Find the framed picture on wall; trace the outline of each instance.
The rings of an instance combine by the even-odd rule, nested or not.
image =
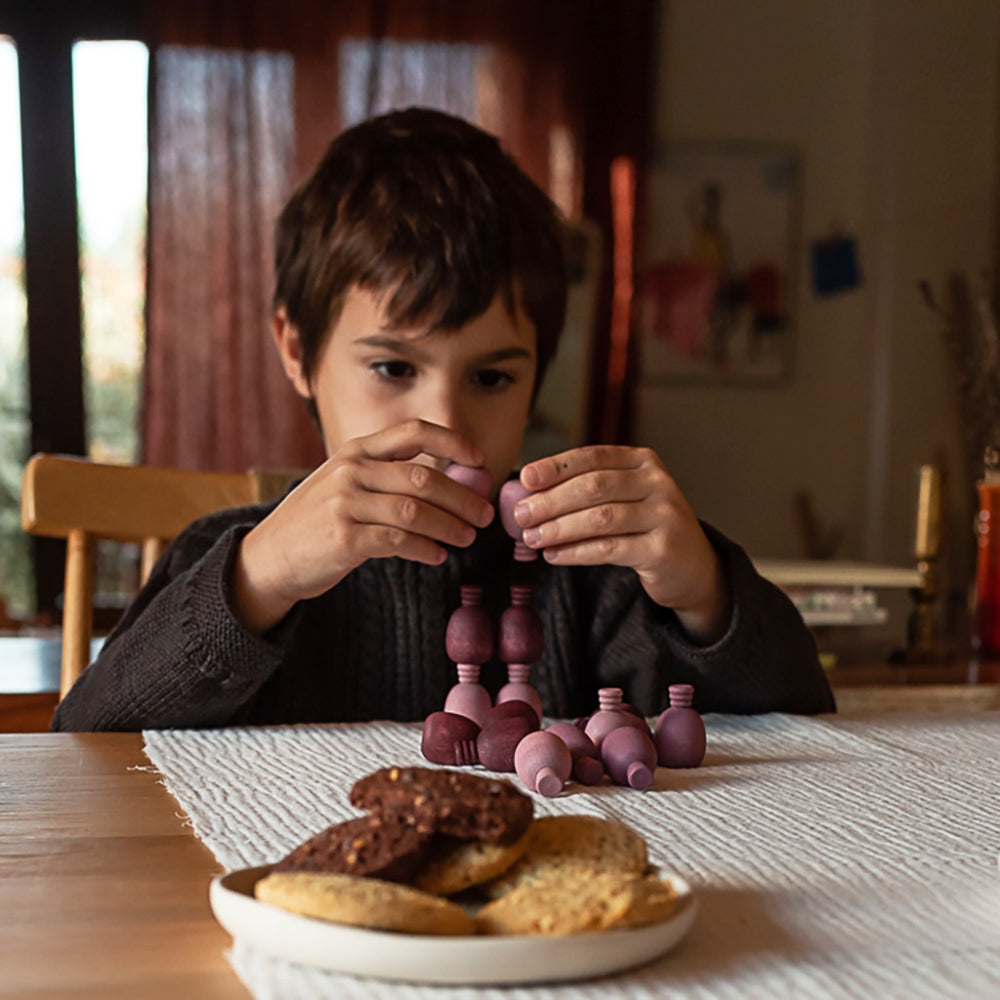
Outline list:
[[[639,334],[640,381],[778,382],[789,376],[792,354],[799,172],[797,155],[786,148],[753,145],[674,142],[656,150],[646,188],[643,243],[637,275],[637,311]]]

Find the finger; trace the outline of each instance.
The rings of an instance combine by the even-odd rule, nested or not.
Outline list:
[[[643,562],[645,534],[636,535],[610,535],[544,548],[542,555],[546,562],[559,565],[578,565],[582,566],[611,565],[635,568]]]
[[[486,458],[480,449],[454,430],[419,419],[414,419],[384,429],[356,440],[355,444],[362,455],[385,461],[407,461],[423,453],[446,462],[454,462],[465,465],[476,466],[482,465]]]
[[[595,445],[573,449],[529,463],[522,469],[520,477],[524,486],[534,491],[546,489],[585,473],[603,469],[637,469],[653,454],[647,449],[608,445]]]
[[[646,505],[640,502],[615,502],[586,507],[524,529],[523,536],[524,543],[534,549],[545,548],[610,536],[640,534],[648,531],[654,527],[654,520]]]
[[[476,537],[476,528],[464,520],[434,505],[410,495],[381,493],[371,493],[357,499],[350,505],[349,514],[358,526],[383,527],[411,536],[418,536],[433,542],[462,547],[470,545]]]
[[[483,528],[492,521],[495,512],[492,504],[469,487],[452,479],[433,467],[408,461],[374,462],[360,462],[355,474],[355,485],[371,493],[379,493],[397,497],[415,497],[440,510],[447,512],[464,523]]]
[[[354,530],[356,536],[355,541],[358,550],[365,553],[365,558],[382,558],[397,557],[430,565],[440,565],[447,557],[447,551],[442,545],[420,534],[415,534],[404,529],[383,524],[357,524]]]
[[[612,503],[636,503],[650,496],[650,484],[646,476],[636,474],[634,470],[611,470],[603,469],[578,475],[569,480],[523,498],[514,508],[514,519],[524,528],[536,526],[573,513],[600,508]],[[594,515],[599,523],[608,516],[608,511],[600,511]]]

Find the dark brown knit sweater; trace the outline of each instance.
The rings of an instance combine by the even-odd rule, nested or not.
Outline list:
[[[649,601],[633,571],[611,567],[550,567],[541,559],[526,566],[513,563],[511,541],[497,523],[482,531],[470,549],[452,551],[444,564],[435,568],[395,558],[368,561],[324,595],[298,604],[280,625],[262,637],[246,631],[230,610],[229,577],[240,538],[274,507],[261,505],[220,512],[193,523],[171,546],[102,649],[55,712],[54,730],[107,730],[380,719],[419,720],[441,708],[457,674],[443,647],[448,618],[458,605],[461,583],[482,583],[485,603],[496,620],[508,604],[510,582],[530,582],[545,629],[545,652],[530,676],[548,716],[575,717],[594,710],[599,686],[623,687],[626,699],[650,715],[665,707],[667,685],[683,681],[695,685],[695,706],[702,712],[756,713],[774,711],[817,713],[836,709],[811,636],[788,598],[756,573],[743,550],[706,525],[706,532],[721,557],[733,598],[733,616],[725,636],[710,647],[696,646],[686,637],[673,613]],[[494,693],[507,680],[503,663],[486,664],[481,679]]]

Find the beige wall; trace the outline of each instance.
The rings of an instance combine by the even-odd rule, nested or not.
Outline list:
[[[789,145],[799,151],[803,167],[793,374],[783,387],[639,386],[634,437],[656,448],[699,514],[742,542],[754,556],[799,557],[804,554],[792,503],[796,490],[810,490],[822,520],[845,531],[838,557],[905,563],[911,561],[917,467],[943,454],[958,480],[962,458],[955,398],[939,324],[917,296],[917,281],[925,277],[939,284],[955,269],[977,276],[989,264],[995,229],[1000,80],[1000,3],[990,0],[677,0],[664,5],[654,130],[659,139],[741,140]],[[861,289],[823,300],[810,289],[807,252],[810,241],[826,235],[835,223],[858,238],[864,281]],[[972,556],[968,507],[952,514],[949,530],[963,537],[952,549],[953,575],[966,575]],[[954,507],[971,502],[964,482],[955,482]]]

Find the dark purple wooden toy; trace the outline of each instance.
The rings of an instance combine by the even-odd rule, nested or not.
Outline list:
[[[565,742],[573,758],[572,776],[583,784],[592,785],[600,783],[606,772],[598,751],[593,742],[579,727],[569,722],[561,721],[550,724],[545,731],[556,735]]]
[[[652,782],[657,762],[657,752],[656,747],[648,733],[631,726],[622,726],[606,734],[600,748],[603,761],[613,781],[619,785],[624,785],[640,790],[647,789]]]
[[[668,692],[670,705],[659,717],[655,726],[654,737],[659,765],[672,768],[691,768],[699,766],[704,758],[706,747],[706,733],[704,723],[699,713],[692,706],[693,686],[685,684],[669,685]]]
[[[445,643],[448,656],[456,662],[458,681],[447,694],[444,711],[465,715],[481,726],[485,714],[493,705],[488,691],[479,683],[480,665],[492,657],[495,647],[494,632],[492,622],[486,610],[481,606],[482,587],[474,585],[462,585],[460,591],[462,604],[450,616],[446,632]]]
[[[537,710],[530,704],[515,698],[498,701],[487,714],[483,726],[489,726],[494,722],[504,718],[519,717],[535,723],[535,729],[539,728],[539,718]]]
[[[425,758],[435,763],[453,766],[461,766],[478,763],[477,737],[480,733],[480,727],[470,719],[463,715],[442,711],[429,714],[424,722],[421,749]]]
[[[476,741],[479,761],[484,767],[497,771],[510,772],[515,771],[515,755],[516,749],[525,736],[538,730],[538,725],[534,718],[528,719],[519,714],[506,717],[496,717],[487,722],[480,732]]]

